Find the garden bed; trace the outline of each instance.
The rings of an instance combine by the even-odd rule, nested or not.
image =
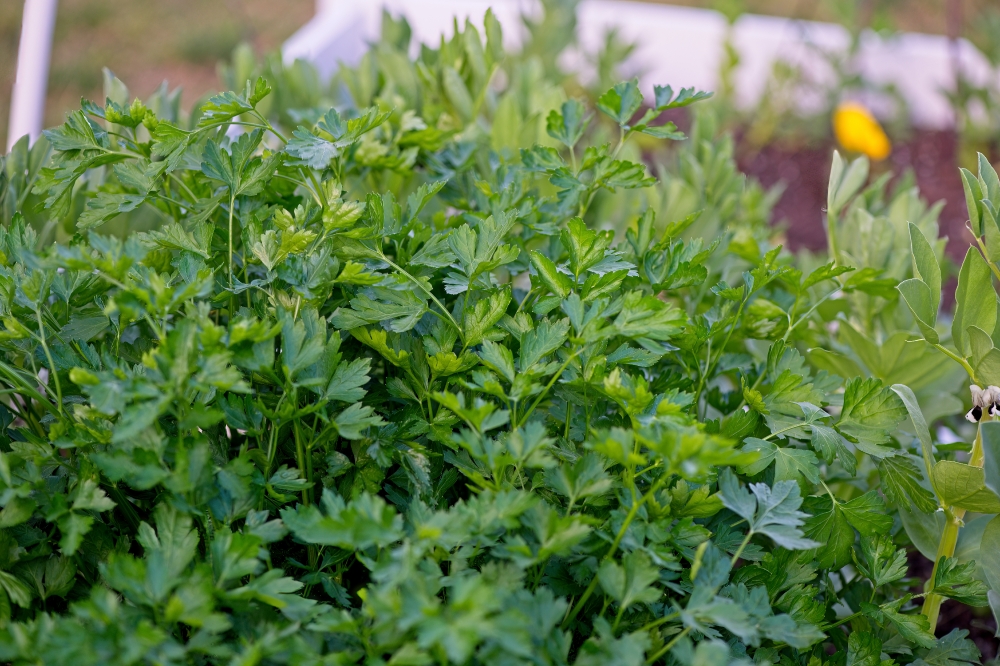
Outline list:
[[[787,226],[786,234],[790,248],[825,249],[826,240],[823,222],[830,168],[830,155],[837,147],[833,140],[807,145],[794,145],[774,143],[755,150],[744,146],[738,154],[738,165],[747,175],[756,178],[767,188],[782,183],[784,190],[774,210],[774,221]],[[960,263],[970,239],[966,226],[968,218],[962,184],[958,170],[956,134],[950,131],[914,130],[909,136],[894,143],[892,154],[884,163],[873,167],[875,173],[890,169],[897,175],[912,168],[920,193],[930,204],[942,199],[946,203],[939,219],[941,235],[949,238],[948,255]]]

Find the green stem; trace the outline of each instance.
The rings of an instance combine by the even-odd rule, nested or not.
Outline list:
[[[665,473],[658,478],[649,489],[630,509],[609,550],[602,558],[602,562],[610,559],[617,550],[628,528],[640,509],[660,488],[672,475]],[[598,577],[595,575],[567,618],[561,623],[564,630],[576,617],[595,590],[598,583]]]
[[[653,664],[672,649],[675,645],[691,631],[691,627],[686,627],[661,649],[647,659],[646,664]]]
[[[434,294],[412,275],[380,253],[379,254],[380,258],[412,282],[419,288],[426,293],[429,297],[441,310],[458,333],[460,340],[464,341],[464,333],[462,329],[442,303],[434,295]]]
[[[580,348],[566,359],[550,380],[543,390],[522,416],[517,424],[519,426],[523,426],[526,422],[528,418],[540,402],[547,394],[554,384],[572,361],[577,356],[584,350]]]
[[[976,235],[976,241],[986,261],[994,275],[1000,281],[1000,269],[991,257],[986,246],[982,241],[980,237]]]
[[[172,172],[168,175],[170,175],[171,179],[175,181],[185,192],[192,202],[196,202],[200,199],[192,191],[183,181],[179,176]]]
[[[293,432],[296,449],[296,454],[298,466],[301,478],[308,479],[308,468],[305,449],[301,435],[301,430],[298,417],[293,422]],[[310,489],[302,489],[302,500],[303,504],[308,505],[311,503],[310,498]]]
[[[934,343],[933,346],[947,356],[961,365],[975,384],[979,385],[980,383],[976,377],[975,372],[969,363],[963,358],[952,352],[940,344]]]
[[[49,365],[49,373],[54,382],[57,399],[57,408],[60,413],[63,413],[63,406],[61,386],[56,367],[46,341],[44,325],[41,314],[41,309],[37,307],[36,312],[39,329],[39,340]]]
[[[835,266],[839,266],[839,254],[836,239],[836,235],[837,213],[840,211],[830,210],[828,212],[826,228],[828,248],[830,257],[833,261]]]
[[[930,579],[927,584],[932,591],[935,583],[937,571],[942,559],[954,557],[960,528],[964,525],[963,518],[966,513],[965,509],[948,506],[942,506],[946,517],[946,522],[939,543]],[[925,598],[921,613],[929,620],[931,633],[935,632],[938,621],[941,605],[945,599],[940,595],[928,592]],[[969,465],[973,467],[982,467],[984,459],[984,453],[982,444],[981,423],[970,455]],[[932,470],[928,470],[928,474],[933,474]]]
[[[648,623],[639,629],[637,633],[647,632],[665,623],[676,619],[680,616],[680,612],[678,611],[664,616]]]
[[[231,192],[229,207],[228,224],[228,232],[229,236],[228,247],[228,266],[229,286],[231,290],[233,287],[233,256],[234,252],[233,247],[233,227],[235,195]]]
[[[747,297],[742,300],[732,324],[723,343],[719,348],[718,356],[712,361],[707,361],[705,373],[700,378],[694,402],[697,409],[702,392],[707,384],[709,376],[714,369],[723,354],[730,341],[741,316],[744,308],[751,294],[747,294]],[[709,339],[709,346],[711,343],[711,339]]]
[[[832,296],[840,291],[840,286],[824,296],[813,305],[807,312],[790,324],[788,329],[782,339],[787,342],[790,335],[795,328],[804,321],[806,321],[816,309]]]
[[[739,559],[754,534],[753,529],[749,529],[745,537],[742,541],[740,545],[734,553],[731,559],[730,567],[733,567]]]

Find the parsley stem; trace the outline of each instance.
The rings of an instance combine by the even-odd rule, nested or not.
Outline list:
[[[171,178],[175,182],[185,191],[186,195],[190,198],[192,202],[198,202],[199,198],[194,194],[183,180],[173,172],[170,172],[169,174]],[[184,206],[189,208],[189,206]]]
[[[734,553],[731,559],[730,565],[731,569],[737,562],[754,534],[754,532],[748,525],[748,531],[741,543]]]
[[[640,633],[649,631],[665,623],[678,618],[680,615],[680,611],[676,611],[674,612],[652,621],[642,627],[637,631]]]
[[[629,527],[640,509],[660,488],[672,475],[665,472],[656,480],[645,494],[632,505],[607,553],[602,558],[602,562],[610,559],[617,550]],[[593,578],[568,616],[562,623],[562,628],[566,629],[579,613],[595,590],[598,583],[596,572]]]
[[[228,232],[229,236],[228,247],[228,266],[229,286],[231,290],[233,286],[233,227],[235,196],[231,191],[229,207],[228,222]]]
[[[691,631],[691,627],[686,627],[662,648],[653,655],[647,659],[646,664],[653,664],[667,653],[683,638]]]
[[[554,384],[572,361],[577,356],[584,350],[581,348],[568,357],[552,377],[546,386],[533,403],[529,407],[525,414],[522,415],[517,424],[518,427],[523,426],[526,422],[528,418],[540,402],[547,394]]]
[[[708,342],[709,350],[705,372],[701,375],[694,401],[696,411],[698,408],[702,392],[706,386],[709,376],[717,365],[730,341],[741,316],[745,306],[751,294],[748,294],[746,298],[742,299],[732,324],[723,343],[719,348],[718,355],[713,362],[710,360],[711,356],[711,337]]]
[[[61,385],[58,375],[58,370],[55,365],[50,351],[46,342],[44,325],[41,313],[41,307],[35,309],[39,328],[39,341],[49,365],[49,376],[53,379],[55,387],[57,400],[57,409],[61,415],[63,412],[63,405]]]
[[[37,379],[33,378],[29,380],[24,378],[18,371],[4,362],[0,360],[0,374],[6,375],[18,394],[25,398],[26,403],[29,403],[32,398],[51,412],[55,412],[56,408],[52,406],[47,398],[34,388],[34,386],[44,386],[37,382]]]
[[[808,423],[796,423],[793,425],[773,432],[766,436],[761,439],[765,440],[765,441],[777,436],[796,429],[803,428]]]
[[[838,285],[838,287],[821,298],[805,313],[791,324],[782,339],[786,342],[794,329],[804,321],[807,321],[808,317],[823,303],[835,294],[841,291],[841,289]]]
[[[464,333],[462,329],[447,309],[434,295],[431,290],[427,288],[413,276],[402,268],[389,259],[383,254],[379,252],[379,257],[397,271],[412,282],[419,288],[426,293],[429,297],[440,309],[457,331],[460,338],[464,345]]]

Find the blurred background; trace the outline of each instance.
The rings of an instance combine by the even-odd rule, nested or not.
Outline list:
[[[598,11],[580,31],[602,31],[599,54],[592,39],[582,58],[596,70],[612,68],[620,75],[660,72],[710,70],[720,131],[733,134],[738,167],[766,188],[776,188],[772,221],[785,227],[791,248],[823,246],[822,218],[831,149],[868,154],[876,162],[875,173],[889,172],[916,183],[927,202],[944,201],[939,223],[952,248],[965,248],[965,205],[957,166],[974,167],[977,150],[996,160],[1000,155],[1000,3],[995,0],[678,0],[626,4],[686,6],[704,11],[690,14],[691,23],[718,37],[717,55],[706,59],[696,53],[680,58],[673,69],[656,63],[657,48],[670,49],[652,39],[606,32]],[[101,103],[109,92],[110,72],[127,86],[129,96],[146,99],[167,80],[170,92],[180,88],[179,109],[186,114],[208,93],[242,85],[241,75],[291,43],[318,68],[314,86],[328,90],[337,59],[377,38],[377,26],[358,31],[353,47],[316,52],[317,31],[333,30],[317,17],[358,10],[359,4],[337,0],[167,0],[156,2],[96,0],[59,0],[56,16],[43,126],[57,125],[84,97]],[[24,2],[5,0],[0,5],[0,139],[5,147]],[[801,41],[807,57],[769,53],[764,66],[754,52],[765,46],[776,24],[760,21],[767,16],[826,23]],[[921,82],[925,98],[908,98],[897,84],[922,63],[908,61],[908,51],[892,46],[907,34],[936,36],[937,40],[908,42],[945,69]],[[837,136],[835,118],[843,102],[861,101],[861,117],[842,116],[841,130],[861,132],[860,138]],[[870,120],[887,141],[883,147],[865,146],[864,124]],[[755,92],[740,91],[748,70],[756,67]],[[644,42],[645,62],[629,61],[636,42]],[[571,0],[545,0],[546,7],[575,5]],[[936,96],[939,108],[925,109],[926,94]],[[529,0],[500,0],[499,4],[529,6]],[[833,51],[822,40],[831,38],[839,45]],[[690,86],[688,81],[669,79],[661,82]],[[681,128],[690,126],[683,114],[676,119]],[[816,77],[816,62],[823,64],[822,76]],[[481,0],[469,0],[470,6],[489,5]],[[613,5],[615,0],[589,4]]]
[[[164,80],[183,89],[184,106],[192,106],[201,95],[219,90],[218,62],[230,58],[235,47],[243,41],[261,54],[275,49],[315,14],[315,0],[168,0],[149,2],[141,0],[58,0],[44,123],[46,127],[61,123],[66,112],[78,108],[81,97],[104,102],[102,68],[109,67],[142,99],[152,93]],[[10,105],[10,93],[14,80],[24,4],[23,0],[5,0],[0,3],[0,100],[0,140],[6,147]]]

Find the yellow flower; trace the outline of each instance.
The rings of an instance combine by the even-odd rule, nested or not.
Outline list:
[[[834,113],[833,122],[834,133],[838,141],[845,150],[863,154],[876,161],[885,159],[891,153],[891,144],[889,139],[879,123],[865,107],[855,102],[846,102],[839,105]]]

